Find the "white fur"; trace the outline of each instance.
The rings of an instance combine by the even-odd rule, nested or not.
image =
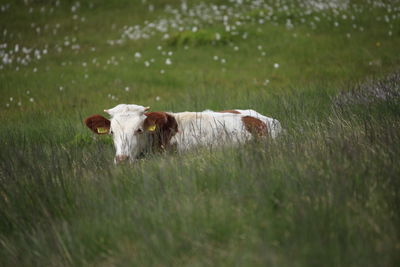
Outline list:
[[[254,117],[262,121],[267,124],[269,134],[270,134],[273,139],[274,139],[282,132],[282,128],[280,122],[277,120],[263,115],[254,110],[250,109],[244,110],[239,109],[235,109],[235,111],[239,112],[241,115]],[[206,110],[202,112],[215,113],[214,111],[210,110]]]
[[[119,114],[134,113],[132,114],[138,113],[142,113],[142,114],[148,109],[142,106],[131,104],[120,104],[112,108],[107,110],[103,110],[107,113],[112,116],[117,115],[115,114]]]
[[[237,114],[223,113],[209,112],[184,112],[180,113],[173,113],[178,125],[178,133],[172,138],[171,143],[176,145],[179,151],[187,150],[195,146],[202,145],[217,146],[225,144],[240,143],[248,140],[252,138],[252,135],[246,130],[242,120],[242,116],[238,116]]]
[[[244,115],[254,117],[261,120],[262,121],[267,124],[268,128],[268,130],[272,138],[274,139],[281,133],[282,129],[280,122],[277,120],[263,115],[251,109],[244,110],[236,109],[236,111],[237,111]]]

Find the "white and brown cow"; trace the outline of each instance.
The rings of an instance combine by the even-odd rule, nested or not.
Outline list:
[[[111,116],[111,121],[100,115],[94,115],[86,118],[84,122],[91,130],[97,134],[112,134],[116,152],[115,161],[116,163],[127,160],[134,161],[140,153],[150,148],[153,150],[164,150],[173,147],[180,151],[184,151],[199,145],[211,145],[209,146],[228,144],[241,143],[251,139],[270,135],[274,138],[275,134],[270,134],[271,126],[262,120],[246,114],[242,114],[237,110],[234,112],[230,111],[218,112],[207,111],[201,112],[183,112],[179,113],[159,112],[147,112],[149,108],[141,106],[135,105],[120,104],[113,108],[105,111]]]

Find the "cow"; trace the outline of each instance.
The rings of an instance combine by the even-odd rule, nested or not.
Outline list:
[[[162,151],[172,149],[179,151],[184,151],[196,146],[203,145],[208,145],[213,146],[227,144],[243,143],[251,139],[269,136],[275,136],[269,133],[271,126],[262,120],[262,115],[258,113],[261,119],[247,115],[251,112],[246,111],[241,114],[239,110],[232,112],[215,112],[211,111],[197,112],[182,112],[178,113],[162,112],[148,112],[149,108],[142,106],[131,104],[120,104],[113,108],[104,111],[111,116],[111,121],[100,115],[93,115],[83,120],[87,127],[97,134],[108,134],[112,135],[113,140],[116,151],[114,162],[119,163],[125,161],[135,161],[139,155],[150,147],[154,150]]]

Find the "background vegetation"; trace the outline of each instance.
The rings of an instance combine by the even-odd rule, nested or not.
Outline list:
[[[400,260],[400,169],[398,163],[400,159],[400,52],[400,3],[396,1],[288,1],[216,1],[188,2],[175,0],[107,1],[14,1],[0,0],[0,124],[0,262],[2,266],[185,266],[266,266],[396,266]],[[247,144],[236,148],[202,148],[186,154],[151,155],[133,166],[113,166],[113,145],[108,137],[94,137],[81,123],[85,117],[114,106],[119,103],[132,103],[152,106],[153,110],[190,111],[251,108],[279,120],[286,131],[279,139]]]

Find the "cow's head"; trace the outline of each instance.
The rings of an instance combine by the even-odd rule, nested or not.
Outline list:
[[[168,145],[170,138],[178,131],[175,119],[170,115],[164,112],[146,112],[149,108],[144,106],[120,104],[113,108],[104,111],[111,116],[110,120],[100,115],[94,115],[85,119],[85,123],[95,134],[111,134],[113,139],[114,145],[116,150],[115,161],[117,163],[128,160],[133,161],[138,157],[139,153],[145,149],[145,146],[155,146],[158,148],[163,149]]]

